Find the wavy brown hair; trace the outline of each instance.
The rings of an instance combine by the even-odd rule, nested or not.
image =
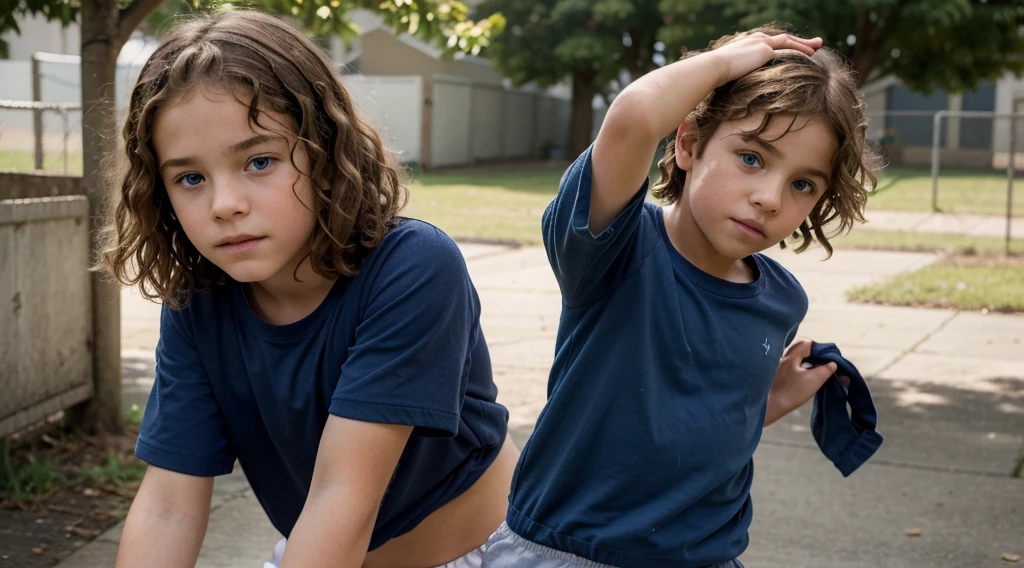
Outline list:
[[[328,58],[315,44],[277,18],[251,11],[232,11],[189,21],[172,30],[145,64],[131,95],[123,132],[124,151],[119,155],[112,195],[113,221],[107,229],[107,244],[101,255],[101,263],[122,285],[139,285],[143,297],[160,299],[176,309],[185,306],[193,293],[207,291],[230,280],[226,273],[199,254],[176,219],[159,172],[152,141],[155,114],[199,87],[230,92],[247,99],[250,124],[260,125],[261,108],[289,116],[298,139],[291,156],[301,146],[309,158],[307,175],[313,184],[316,225],[310,237],[309,261],[314,272],[329,279],[356,275],[364,258],[386,236],[407,198],[396,159],[385,150],[376,130],[360,117]]]
[[[878,154],[866,141],[867,122],[863,98],[857,87],[854,73],[834,50],[822,47],[811,58],[799,53],[781,55],[749,74],[718,87],[701,102],[686,121],[695,127],[694,154],[699,157],[716,130],[723,122],[740,120],[760,112],[765,114],[759,128],[742,134],[747,139],[760,138],[775,117],[787,115],[823,118],[836,137],[839,147],[832,164],[831,183],[792,238],[802,241],[795,250],[802,253],[816,240],[831,256],[833,249],[828,239],[849,231],[855,222],[864,222],[863,212],[869,194],[877,185]],[[677,167],[674,144],[670,140],[658,164],[660,179],[652,188],[652,195],[670,204],[682,197],[686,172]],[[785,32],[777,27],[763,27],[739,34],[726,36],[711,43],[710,51],[744,35],[758,32],[774,35]],[[833,223],[836,229],[826,236],[825,228]],[[793,129],[794,119],[780,138]],[[702,52],[690,52],[682,57],[690,57]]]

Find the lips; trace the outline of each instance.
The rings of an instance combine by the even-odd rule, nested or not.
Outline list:
[[[221,246],[237,244],[256,239],[261,238],[254,235],[246,234],[238,234],[226,237],[217,242],[215,246]]]
[[[765,238],[766,236],[763,224],[753,219],[731,219],[741,231],[751,236]]]
[[[239,253],[249,251],[265,239],[265,237],[246,234],[239,234],[223,238],[216,245],[217,248],[230,253]]]

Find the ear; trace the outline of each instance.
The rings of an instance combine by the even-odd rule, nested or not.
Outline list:
[[[696,146],[697,137],[696,130],[696,123],[689,118],[678,127],[675,142],[675,159],[677,167],[685,171],[690,171],[693,165],[694,158],[693,153]]]

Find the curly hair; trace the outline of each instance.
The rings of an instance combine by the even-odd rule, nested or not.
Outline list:
[[[310,239],[309,261],[314,272],[328,279],[357,275],[363,260],[391,229],[408,196],[397,161],[384,148],[376,130],[360,117],[328,58],[315,44],[277,18],[251,11],[231,11],[190,21],[172,29],[144,66],[132,92],[123,129],[124,149],[119,155],[112,188],[112,222],[106,229],[106,244],[99,261],[122,285],[139,286],[142,295],[180,309],[187,304],[193,293],[207,291],[228,281],[226,273],[201,255],[186,236],[173,211],[159,172],[152,141],[154,118],[160,109],[171,105],[199,87],[226,91],[248,97],[249,122],[258,126],[262,108],[290,117],[298,140],[292,151],[292,164],[299,144],[309,157],[309,171],[302,173],[312,181],[316,224]]]
[[[862,94],[858,91],[854,73],[834,51],[823,47],[811,57],[798,53],[780,55],[751,73],[718,87],[703,100],[687,120],[695,129],[694,154],[699,157],[716,130],[723,122],[740,120],[763,111],[764,117],[759,127],[743,134],[748,139],[759,138],[778,115],[814,116],[823,118],[836,137],[838,150],[833,160],[830,185],[792,237],[802,241],[795,250],[802,253],[816,240],[831,257],[833,249],[828,239],[849,231],[855,222],[864,222],[863,212],[869,194],[877,185],[877,170],[881,162],[877,153],[866,141],[867,121]],[[675,146],[670,140],[658,164],[660,179],[652,188],[652,196],[673,204],[682,197],[686,173],[676,165]],[[711,43],[710,51],[744,35],[759,32],[769,35],[784,33],[780,28],[766,26],[738,34],[723,37]],[[826,227],[834,223],[836,227],[829,236],[825,234]],[[684,59],[708,50],[683,54]]]

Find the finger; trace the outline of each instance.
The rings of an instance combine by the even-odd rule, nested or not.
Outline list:
[[[829,362],[829,363],[806,371],[806,378],[813,383],[820,386],[825,383],[825,381],[835,373],[837,366],[835,362]]]
[[[813,38],[813,40],[806,40],[787,34],[781,34],[772,37],[769,44],[776,50],[794,49],[811,57],[820,46],[821,42],[821,38]]]
[[[795,42],[815,48],[815,49],[823,45],[823,39],[820,37],[804,38],[800,37],[790,34],[782,34],[790,41]]]
[[[838,378],[841,384],[845,387],[849,387],[850,383],[850,379],[848,376],[842,375],[844,376],[839,376]]]
[[[797,358],[799,362],[811,354],[812,341],[810,339],[801,337],[797,339],[792,343],[787,351],[788,356]]]

